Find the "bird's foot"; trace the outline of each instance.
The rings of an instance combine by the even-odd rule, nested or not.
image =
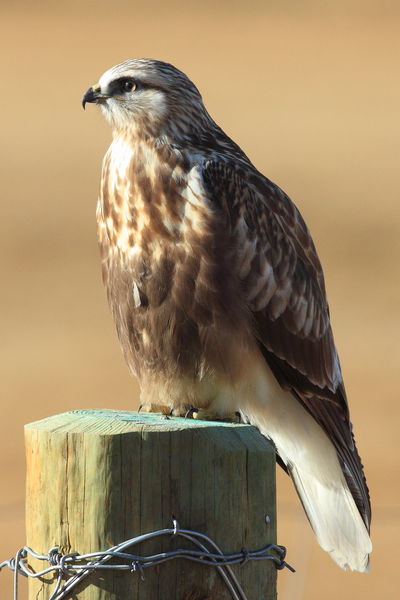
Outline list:
[[[168,406],[166,405],[150,403],[148,404],[141,404],[138,410],[138,412],[154,413],[160,413],[166,415],[170,414],[170,410]]]
[[[189,418],[200,420],[215,421],[226,422],[241,423],[241,417],[239,412],[234,412],[222,414],[223,413],[217,413],[210,410],[195,407],[185,404],[172,408],[169,414],[171,416]]]
[[[142,404],[139,408],[139,412],[150,412],[159,413],[173,417],[181,417],[201,420],[225,422],[240,423],[242,422],[241,416],[239,412],[223,413],[217,413],[210,410],[195,407],[189,404],[178,405],[171,408],[166,405],[150,403],[148,404]]]
[[[216,421],[225,422],[240,423],[242,422],[240,413],[236,411],[237,412],[232,412],[223,414],[219,413],[215,413],[211,411],[203,409],[198,409],[194,412],[193,417],[194,419]]]
[[[170,409],[169,414],[170,416],[188,418],[194,418],[194,414],[197,413],[198,409],[189,404],[183,404],[181,405],[175,406]]]

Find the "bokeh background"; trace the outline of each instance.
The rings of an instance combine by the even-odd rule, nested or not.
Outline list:
[[[290,559],[298,573],[279,573],[280,600],[398,599],[397,573],[400,562],[398,543],[400,518],[398,363],[399,309],[400,210],[399,205],[400,8],[398,1],[372,0],[326,2],[314,0],[165,2],[81,2],[1,2],[0,13],[1,144],[0,149],[1,193],[0,242],[1,249],[0,376],[1,404],[0,435],[1,486],[0,503],[0,560],[10,556],[24,543],[24,475],[23,424],[72,408],[95,407],[130,409],[137,407],[137,387],[123,364],[101,282],[95,223],[95,207],[101,161],[110,139],[110,130],[93,105],[84,113],[79,105],[82,94],[106,68],[131,56],[150,56],[172,62],[186,72],[201,89],[208,109],[220,125],[241,145],[259,169],[283,187],[299,206],[314,235],[325,270],[335,335],[342,362],[359,448],[365,464],[374,506],[372,571],[366,575],[344,573],[318,548],[288,479],[278,472],[279,542],[288,546]],[[11,598],[10,576],[0,574],[1,599]]]

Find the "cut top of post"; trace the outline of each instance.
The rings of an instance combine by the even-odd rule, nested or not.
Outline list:
[[[212,421],[168,416],[156,413],[145,413],[130,411],[123,411],[108,409],[79,409],[55,415],[28,424],[24,427],[29,430],[65,433],[84,433],[102,435],[118,435],[140,430],[155,431],[177,431],[199,429],[218,429],[226,434],[234,431],[239,437],[260,445],[260,449],[274,451],[271,445],[253,425],[216,421]]]

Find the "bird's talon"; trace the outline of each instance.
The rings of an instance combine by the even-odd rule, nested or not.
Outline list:
[[[187,418],[197,418],[196,415],[199,411],[199,409],[197,408],[192,407],[188,409],[184,417]]]

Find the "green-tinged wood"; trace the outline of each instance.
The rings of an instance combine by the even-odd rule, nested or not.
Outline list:
[[[275,486],[275,457],[273,448],[253,426],[164,417],[160,415],[104,410],[79,410],[47,418],[26,426],[27,484],[27,544],[38,552],[45,553],[56,544],[65,552],[76,551],[80,554],[101,550],[140,534],[172,526],[172,515],[176,516],[181,527],[193,529],[211,536],[225,552],[239,551],[243,547],[254,550],[276,541]],[[109,572],[96,573],[87,578],[74,598],[81,600],[229,600],[231,597],[215,569],[182,560],[176,560],[145,571],[145,580],[141,581],[137,574]],[[276,570],[271,561],[254,561],[234,568],[249,600],[276,599]],[[45,581],[30,580],[29,600],[48,600],[53,586]],[[161,538],[140,546],[140,553],[149,554],[177,547],[176,540]],[[268,526],[263,522],[266,514],[271,517]],[[43,566],[34,562],[35,569]]]

